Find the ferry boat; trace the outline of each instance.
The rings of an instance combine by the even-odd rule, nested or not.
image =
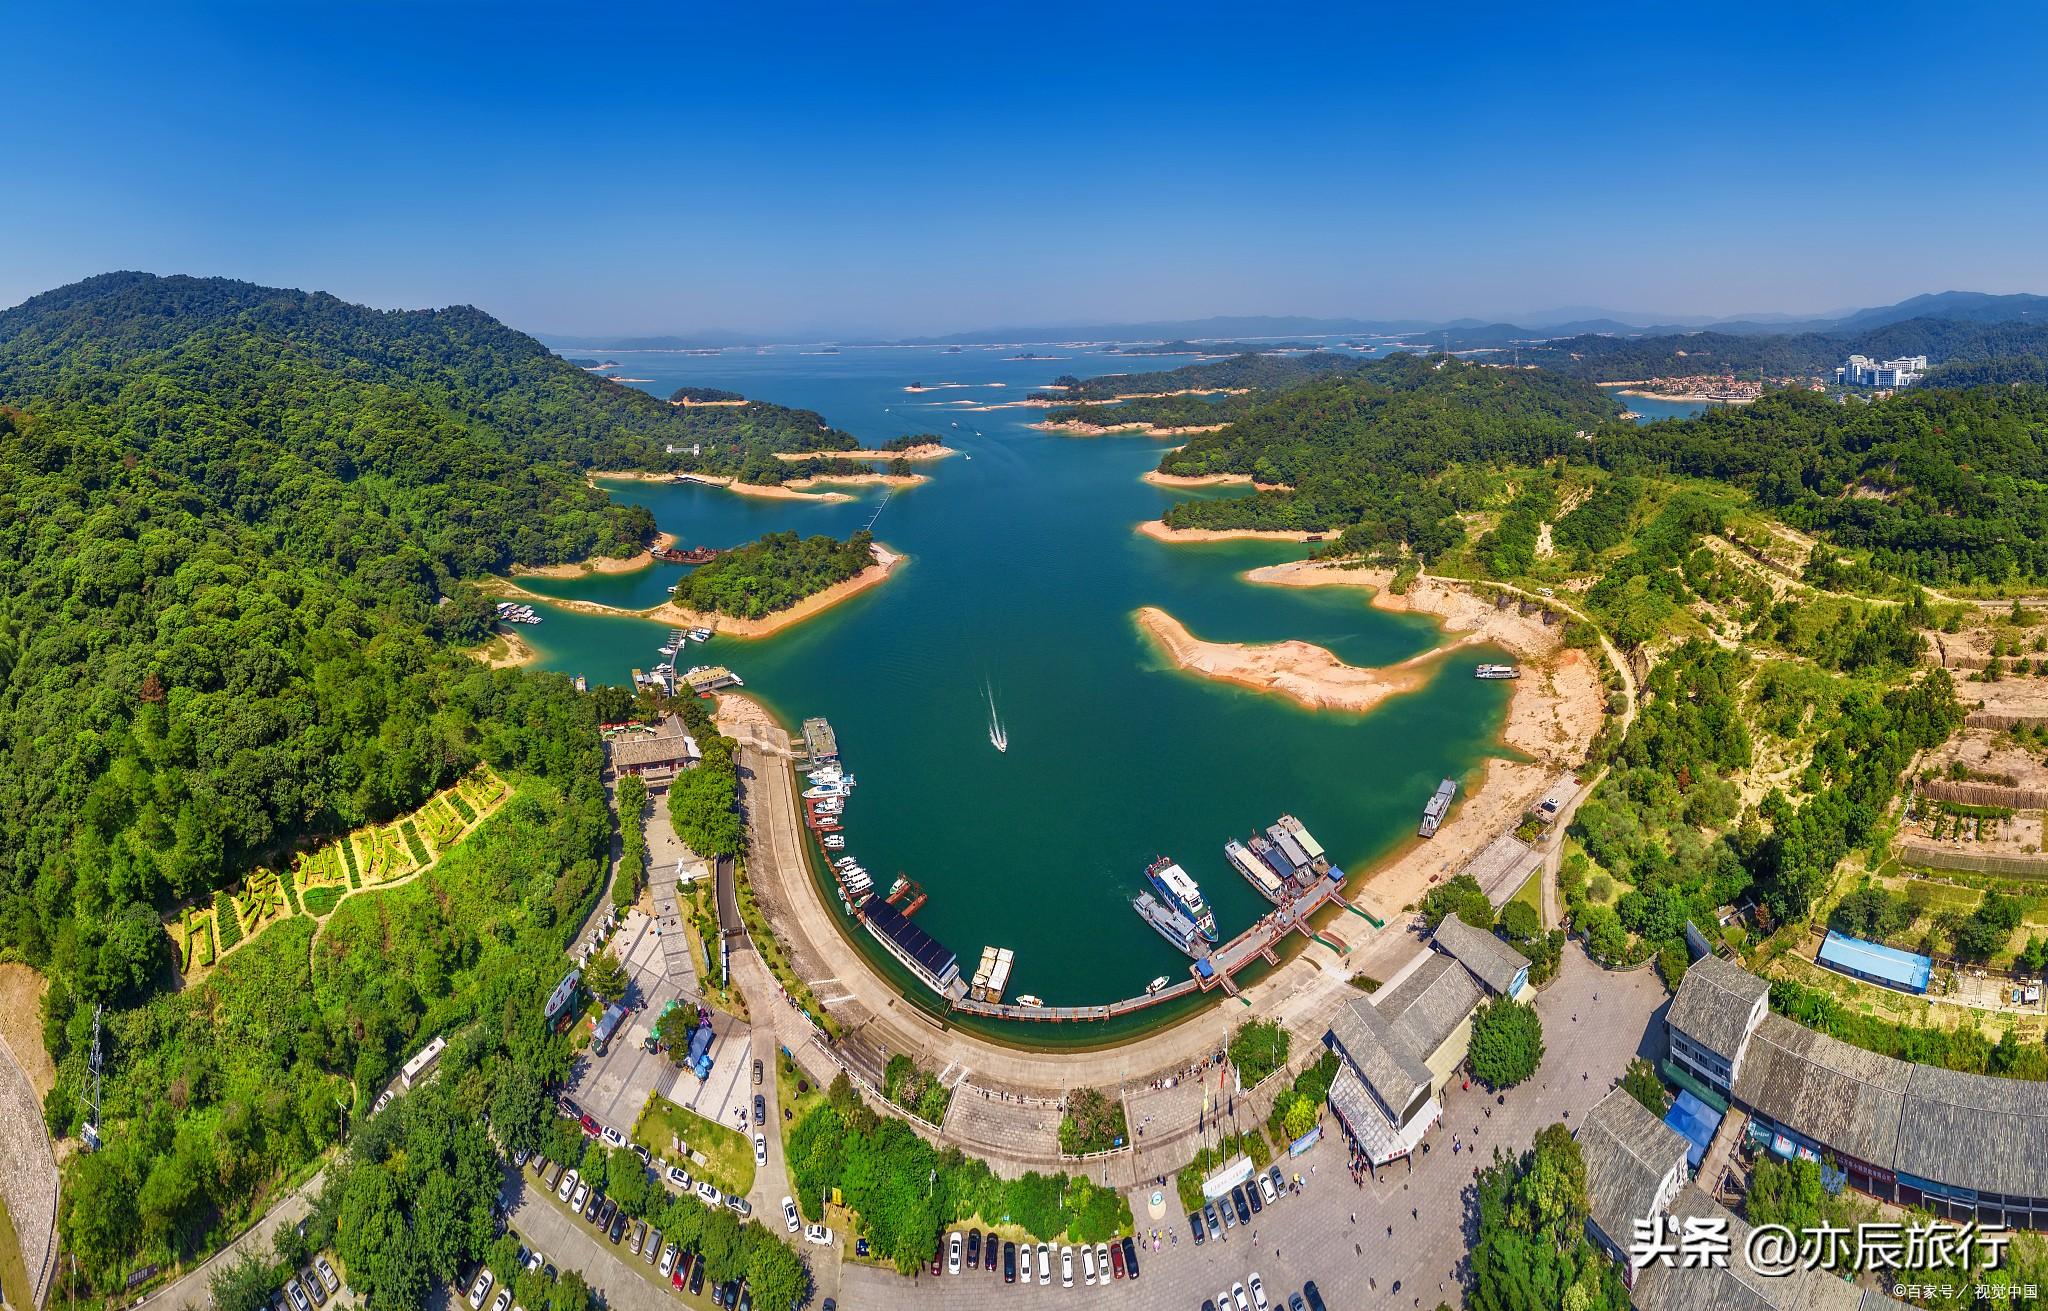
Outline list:
[[[1493,680],[1516,679],[1520,677],[1519,667],[1509,664],[1482,663],[1476,667],[1474,677],[1483,680]]]
[[[1264,898],[1277,905],[1281,903],[1284,895],[1283,885],[1276,875],[1241,842],[1231,839],[1223,846],[1227,861],[1241,873]]]
[[[1146,871],[1148,879],[1167,904],[1192,922],[1209,942],[1219,941],[1217,925],[1213,914],[1204,901],[1198,884],[1183,868],[1169,858],[1160,856]]]
[[[1255,833],[1247,841],[1247,849],[1283,883],[1292,876],[1293,870],[1283,853],[1265,836]]]
[[[1278,825],[1292,835],[1312,860],[1323,860],[1326,855],[1325,849],[1306,829],[1299,820],[1290,814],[1282,814],[1278,820]]]
[[[1429,838],[1437,832],[1446,816],[1457,787],[1453,780],[1443,779],[1426,805],[1418,832],[1420,837]]]
[[[1190,957],[1205,954],[1200,929],[1176,908],[1160,901],[1148,892],[1139,892],[1132,902],[1138,914],[1174,947]]]

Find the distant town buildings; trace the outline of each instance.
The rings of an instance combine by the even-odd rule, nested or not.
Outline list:
[[[1836,381],[1843,386],[1886,388],[1900,388],[1909,386],[1920,379],[1928,369],[1928,358],[1924,355],[1897,358],[1880,362],[1859,354],[1851,354],[1843,365],[1835,370]]]

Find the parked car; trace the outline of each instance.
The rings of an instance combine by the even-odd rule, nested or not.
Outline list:
[[[1239,1225],[1248,1224],[1250,1219],[1250,1210],[1244,1195],[1242,1185],[1232,1187],[1230,1201],[1236,1214]]]
[[[666,1245],[662,1253],[658,1269],[662,1277],[666,1278],[671,1275],[675,1267],[675,1260],[678,1253],[678,1244],[671,1242]]]
[[[785,1196],[781,1202],[781,1207],[786,1229],[793,1234],[798,1232],[801,1224],[797,1209],[791,1197]]]
[[[763,1063],[759,1058],[752,1061],[752,1080],[755,1086],[760,1086],[764,1080],[764,1068]]]
[[[765,1097],[759,1093],[753,1096],[753,1118],[756,1125],[765,1125],[767,1119]]]
[[[743,1197],[728,1194],[724,1199],[724,1205],[742,1219],[751,1216],[751,1204]]]
[[[1139,1276],[1139,1261],[1135,1244],[1131,1236],[1126,1236],[1122,1241],[1120,1246],[1129,1278],[1135,1281]]]
[[[1269,1177],[1265,1175],[1260,1175],[1257,1180],[1259,1188],[1259,1192],[1263,1193],[1265,1202],[1269,1205],[1277,1201],[1278,1197],[1277,1189]]]
[[[1209,1238],[1216,1238],[1220,1236],[1221,1230],[1217,1214],[1217,1210],[1212,1201],[1204,1201],[1202,1208],[1202,1215]]]
[[[1093,1246],[1083,1244],[1081,1251],[1084,1278],[1083,1283],[1092,1287],[1096,1282],[1097,1271]]]
[[[285,1282],[286,1293],[297,1311],[311,1311],[310,1303],[305,1292],[299,1285],[296,1279],[287,1278]]]
[[[1051,1267],[1050,1250],[1048,1244],[1041,1242],[1036,1245],[1036,1259],[1040,1287],[1049,1286],[1051,1281]]]
[[[702,1295],[704,1284],[706,1279],[705,1264],[702,1260],[694,1260],[687,1282],[687,1291],[693,1296]]]
[[[1263,1203],[1259,1190],[1254,1183],[1248,1183],[1243,1187],[1252,1215],[1259,1215],[1263,1209]]]
[[[659,1229],[651,1229],[646,1241],[643,1245],[642,1252],[643,1260],[651,1264],[655,1262],[657,1255],[663,1247],[663,1235]]]
[[[1300,1293],[1291,1294],[1287,1301],[1288,1311],[1306,1311],[1306,1306]]]
[[[371,1114],[375,1115],[387,1107],[394,1098],[394,1092],[387,1089],[378,1096],[373,1105]]]
[[[765,1136],[757,1132],[753,1137],[754,1156],[757,1166],[764,1165],[766,1160],[767,1152]]]
[[[338,1292],[341,1287],[341,1282],[331,1264],[324,1255],[315,1260],[315,1267],[330,1293]]]
[[[980,1269],[981,1234],[979,1230],[971,1229],[966,1231],[965,1264],[967,1269],[976,1270]]]
[[[708,1205],[717,1206],[722,1198],[719,1190],[707,1181],[699,1181],[696,1186],[697,1196]]]
[[[994,1231],[985,1231],[983,1235],[983,1246],[986,1268],[992,1273],[996,1273],[998,1269],[998,1254],[1000,1241]]]
[[[804,1227],[804,1238],[806,1242],[816,1245],[825,1246],[830,1246],[832,1242],[831,1230],[822,1224],[811,1224]]]
[[[492,1311],[508,1311],[511,1301],[511,1290],[507,1287],[500,1287],[492,1306]]]
[[[642,1252],[648,1232],[648,1226],[645,1221],[636,1221],[633,1239],[629,1249],[634,1255],[638,1255]]]
[[[602,1191],[594,1191],[582,1211],[583,1218],[588,1222],[594,1222],[602,1209],[605,1199]]]
[[[1237,1311],[1250,1311],[1249,1301],[1246,1292],[1245,1286],[1241,1282],[1233,1285],[1231,1289],[1233,1304]]]
[[[541,1179],[550,1192],[557,1188],[564,1174],[564,1166],[560,1163],[551,1163]]]
[[[1216,1209],[1221,1214],[1224,1231],[1227,1231],[1235,1226],[1237,1222],[1235,1210],[1227,1196],[1216,1199]]]
[[[328,1299],[328,1294],[321,1281],[309,1266],[300,1272],[298,1282],[307,1290],[316,1306],[324,1307]]]
[[[1252,1297],[1255,1311],[1269,1311],[1269,1303],[1264,1290],[1261,1278],[1255,1270],[1249,1275],[1248,1284]]]
[[[513,1160],[515,1167],[522,1168],[526,1165],[531,1155],[530,1149],[522,1147],[513,1152]]]
[[[652,1168],[653,1162],[651,1152],[643,1145],[636,1143],[632,1146],[633,1153],[641,1160],[644,1167]]]
[[[619,1244],[630,1223],[630,1218],[622,1208],[615,1215],[608,1229],[607,1235],[610,1241],[615,1245]]]
[[[1127,1272],[1123,1262],[1122,1250],[1120,1244],[1113,1243],[1108,1246],[1113,1279],[1122,1281],[1126,1276]]]
[[[601,1230],[608,1230],[619,1211],[619,1207],[614,1199],[607,1198],[600,1206],[597,1211],[596,1220],[597,1227]]]
[[[1266,1176],[1272,1184],[1277,1194],[1283,1194],[1288,1190],[1285,1179],[1277,1165],[1269,1166]]]
[[[1302,1290],[1302,1294],[1306,1301],[1310,1311],[1328,1311],[1320,1294],[1316,1284],[1312,1281],[1306,1281]]]
[[[1016,1244],[1012,1241],[1005,1241],[1003,1245],[1002,1260],[1002,1274],[1005,1284],[1012,1284],[1016,1282],[1017,1264],[1017,1251]]]
[[[586,1113],[579,1116],[579,1122],[584,1133],[591,1138],[600,1136],[602,1129],[598,1122],[591,1116]]]
[[[1073,1288],[1074,1272],[1074,1257],[1071,1245],[1062,1245],[1060,1253],[1060,1260],[1062,1288]]]
[[[1205,1241],[1205,1228],[1202,1216],[1199,1212],[1191,1212],[1188,1216],[1193,1240],[1198,1246]]]
[[[494,1281],[494,1277],[487,1267],[479,1271],[469,1293],[469,1301],[472,1311],[479,1311],[490,1292]],[[287,1285],[288,1292],[297,1292],[296,1288],[288,1280]],[[293,1299],[295,1303],[303,1301],[303,1292]]]
[[[615,1128],[606,1125],[600,1132],[600,1136],[607,1146],[614,1148],[622,1148],[628,1145],[624,1135]]]
[[[668,1184],[680,1190],[687,1191],[692,1187],[692,1180],[690,1175],[678,1166],[671,1165],[666,1168],[665,1177]]]

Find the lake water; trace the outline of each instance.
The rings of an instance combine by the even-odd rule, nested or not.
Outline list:
[[[1223,859],[1221,845],[1293,812],[1346,868],[1361,870],[1412,835],[1423,804],[1443,776],[1469,781],[1496,745],[1509,685],[1470,679],[1463,657],[1426,689],[1363,716],[1306,712],[1281,699],[1200,680],[1168,667],[1134,625],[1133,610],[1156,604],[1208,640],[1316,642],[1361,666],[1399,661],[1439,641],[1432,622],[1370,610],[1360,590],[1256,587],[1238,577],[1245,569],[1302,555],[1303,547],[1265,543],[1163,545],[1132,532],[1180,496],[1138,481],[1172,442],[1131,437],[1063,438],[1030,430],[1043,410],[971,408],[1019,398],[1058,375],[1166,368],[1186,361],[1037,347],[1057,360],[1010,360],[1016,349],[847,349],[839,353],[729,351],[717,356],[607,351],[658,396],[688,382],[815,410],[872,445],[907,432],[933,432],[965,454],[920,466],[934,481],[891,497],[874,528],[878,539],[910,557],[886,583],[782,634],[755,642],[720,636],[684,658],[732,666],[792,729],[805,716],[827,716],[860,783],[847,808],[848,847],[884,889],[900,871],[921,883],[931,897],[916,921],[955,952],[969,975],[985,944],[1016,951],[1009,997],[1031,992],[1055,1005],[1100,1003],[1139,993],[1155,975],[1184,978],[1189,964],[1129,908],[1152,858],[1170,854],[1201,883],[1228,938],[1270,908]],[[881,488],[836,506],[752,499],[693,484],[619,483],[615,496],[645,504],[682,543],[730,546],[778,528],[846,535],[874,515]],[[522,630],[544,667],[616,683],[657,661],[662,625],[547,608],[545,623]],[[681,569],[657,567],[632,575],[526,581],[533,590],[639,607],[660,601]],[[1009,734],[1007,754],[990,746],[985,687],[991,687]],[[1090,1026],[1031,1026],[1010,1035],[1077,1041]],[[862,931],[849,936],[892,977],[905,977]],[[910,395],[910,382],[975,384]]]

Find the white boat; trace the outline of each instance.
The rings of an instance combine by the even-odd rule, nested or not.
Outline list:
[[[993,697],[992,686],[985,677],[985,688],[989,709],[989,741],[1000,752],[1006,752],[1008,744],[1007,732],[999,717]]]
[[[821,840],[824,846],[829,849],[839,849],[844,847],[845,839],[843,835],[835,834],[828,834]]]
[[[849,790],[843,782],[829,781],[817,784],[803,791],[803,798],[817,800],[843,798]]]
[[[1040,998],[1030,994],[1020,994],[1016,999],[1016,1004],[1021,1007],[1034,1008],[1042,1008],[1045,1004]]]
[[[687,636],[692,640],[702,643],[708,641],[714,634],[714,630],[706,627],[698,627],[688,630]]]
[[[1147,995],[1153,995],[1159,993],[1169,986],[1169,980],[1167,976],[1158,976],[1147,985],[1146,991]]]

